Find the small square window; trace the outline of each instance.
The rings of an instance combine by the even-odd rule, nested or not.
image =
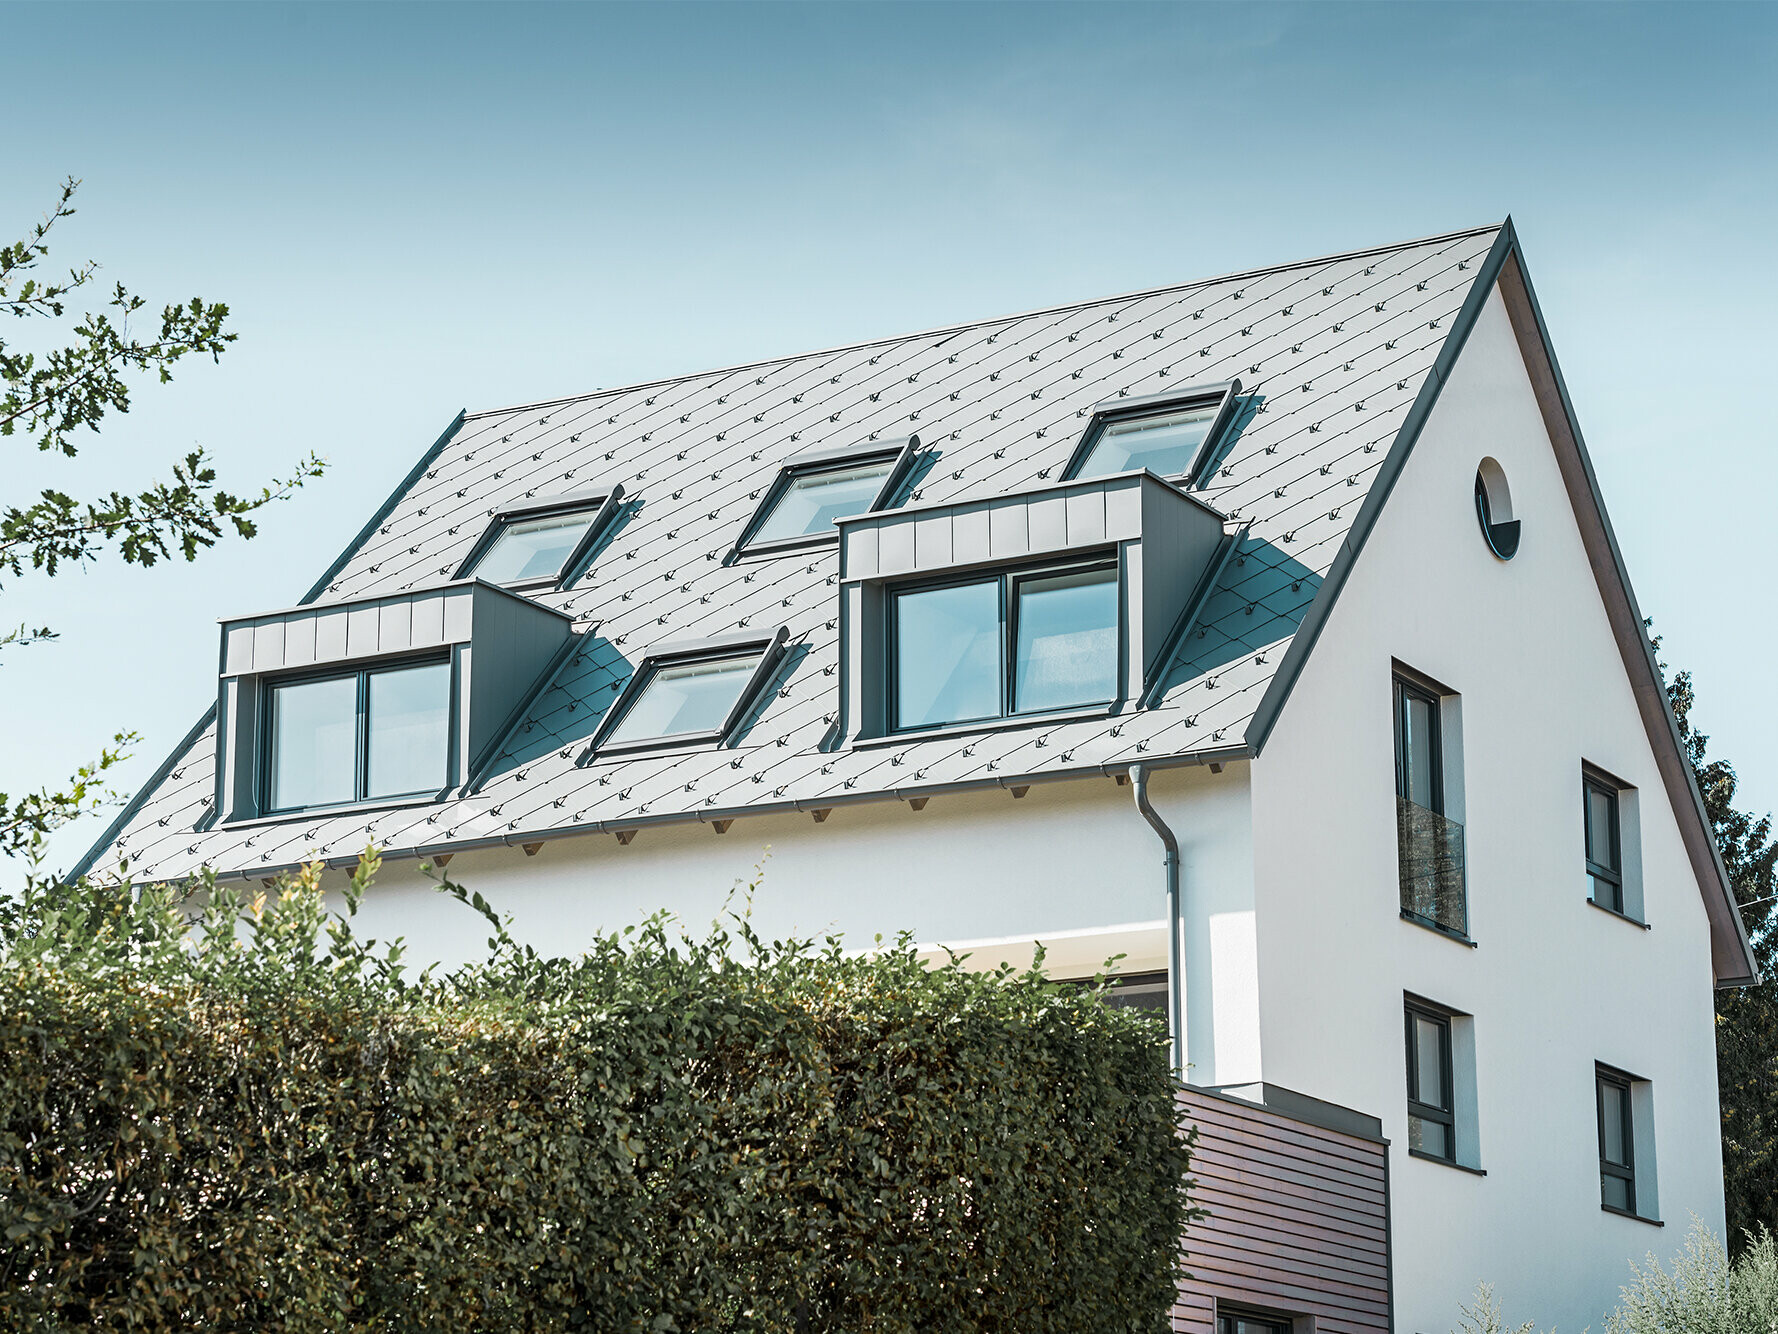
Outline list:
[[[1188,485],[1200,483],[1228,425],[1234,398],[1241,391],[1238,380],[1167,395],[1100,404],[1063,475],[1070,480],[1084,480],[1145,469],[1157,476]]]
[[[772,636],[665,646],[646,655],[628,684],[624,687],[579,762],[585,763],[598,753],[619,753],[668,746],[719,743],[728,737],[781,659],[787,632],[781,629]]]
[[[451,707],[451,666],[446,660],[266,684],[268,707],[264,807],[272,813],[437,792],[448,784]]]
[[[1450,1017],[1410,1003],[1406,1007],[1406,1043],[1408,1082],[1409,1146],[1415,1152],[1448,1162],[1456,1162],[1457,1154],[1454,1109],[1454,1080]]]
[[[1587,884],[1589,896],[1600,906],[1622,914],[1626,911],[1618,789],[1589,774],[1583,777],[1583,812]]]
[[[820,451],[800,456],[785,464],[742,534],[736,550],[743,552],[766,552],[799,548],[838,540],[837,520],[886,508],[906,474],[919,437],[913,435],[895,443],[864,450]]]
[[[1116,562],[1097,563],[1008,573],[987,578],[900,590],[892,595],[889,612],[892,643],[894,730],[910,730],[1111,703],[1118,693],[1120,646],[1120,592]]]

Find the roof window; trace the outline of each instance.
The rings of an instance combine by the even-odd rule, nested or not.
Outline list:
[[[614,514],[623,491],[620,485],[610,491],[538,498],[498,511],[457,572],[456,578],[473,577],[510,587],[521,586],[530,589],[564,586],[577,577],[593,545]]]
[[[730,737],[784,655],[785,628],[769,636],[726,637],[665,646],[650,650],[616,700],[579,761],[584,764],[594,757],[663,747],[720,744]]]
[[[1160,477],[1191,485],[1200,485],[1210,472],[1209,464],[1226,427],[1241,383],[1237,380],[1140,398],[1115,400],[1098,405],[1063,476],[1069,480],[1085,480],[1145,469]]]
[[[886,509],[903,481],[919,441],[916,435],[863,449],[809,451],[786,462],[737,543],[738,554],[763,554],[838,541],[837,519]]]

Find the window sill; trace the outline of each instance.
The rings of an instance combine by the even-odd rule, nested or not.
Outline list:
[[[1601,1208],[1604,1212],[1656,1227],[1664,1227],[1664,1220],[1645,1216],[1602,1203]]]
[[[1589,897],[1586,901],[1594,908],[1604,913],[1645,931],[1652,930],[1650,924],[1618,910],[1600,903],[1595,899]]]
[[[1485,1169],[1468,1165],[1454,1160],[1442,1158],[1410,1147],[1407,1152],[1411,1157],[1478,1176],[1484,1177],[1488,1175]]]
[[[1107,718],[1113,714],[1115,706],[1111,703],[1077,709],[1013,715],[923,729],[893,732],[883,735],[860,737],[851,742],[852,749],[866,749],[1028,727],[1051,725],[1059,723]]]
[[[1458,944],[1474,949],[1478,947],[1478,942],[1465,934],[1452,931],[1404,909],[1399,914],[1401,920]]]
[[[439,792],[415,797],[384,799],[316,807],[237,819],[223,819],[212,827],[231,831],[278,825],[288,825],[343,816],[349,816],[435,804],[451,789],[447,788]]]

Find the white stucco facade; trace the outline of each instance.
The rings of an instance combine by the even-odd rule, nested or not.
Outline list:
[[[1493,1283],[1509,1319],[1572,1331],[1600,1327],[1636,1257],[1676,1250],[1695,1217],[1721,1234],[1723,1202],[1716,1091],[1710,921],[1508,312],[1497,290],[1483,308],[1258,758],[1155,770],[1153,800],[1181,841],[1188,1078],[1201,1086],[1272,1084],[1379,1118],[1389,1140],[1394,1329],[1441,1334],[1481,1282]],[[1052,977],[1088,977],[1114,954],[1129,973],[1163,969],[1167,955],[1161,845],[1108,765],[1105,774],[933,795],[921,808],[890,798],[805,812],[640,827],[626,844],[606,833],[567,833],[531,845],[459,850],[448,870],[510,917],[514,935],[548,953],[572,953],[592,937],[667,910],[695,931],[745,905],[766,937],[842,935],[856,949],[907,931],[924,947],[967,950],[978,963],[1025,962],[1042,940]],[[1446,687],[1446,789],[1465,830],[1469,945],[1402,919],[1399,910],[1391,678],[1398,664]],[[1409,1155],[1402,1006],[1411,994],[1463,1016],[1457,1054],[1459,1137],[1471,1170]],[[410,959],[454,963],[481,953],[486,924],[395,860],[361,909],[365,934],[406,940]],[[1625,783],[1624,858],[1639,883],[1645,927],[1597,908],[1586,896],[1581,801],[1583,762]],[[1638,1079],[1638,1194],[1661,1225],[1601,1209],[1594,1080],[1596,1062]],[[1478,532],[1472,485],[1484,456],[1503,467],[1524,538],[1513,560],[1498,560]]]
[[[1705,912],[1506,312],[1497,293],[1485,308],[1252,775],[1264,1078],[1381,1116],[1391,1143],[1396,1329],[1427,1334],[1452,1328],[1456,1306],[1482,1281],[1493,1283],[1509,1319],[1565,1329],[1599,1328],[1635,1258],[1676,1249],[1695,1215],[1721,1235],[1723,1212],[1709,935]],[[1391,708],[1392,659],[1458,691],[1471,948],[1399,918]],[[1408,1156],[1403,1046],[1404,992],[1471,1015],[1480,1175]],[[1661,1227],[1601,1210],[1594,1089],[1595,1061],[1633,1073],[1651,1085]],[[1647,931],[1591,905],[1585,891],[1581,762],[1597,764],[1636,788]],[[1505,468],[1524,539],[1512,561],[1498,561],[1480,537],[1472,497],[1476,465],[1490,455]]]

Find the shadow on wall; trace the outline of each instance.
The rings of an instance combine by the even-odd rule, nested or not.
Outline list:
[[[633,675],[636,667],[613,642],[591,631],[583,636],[579,647],[529,713],[524,723],[507,739],[504,749],[482,778],[483,785],[558,748],[585,743]]]

